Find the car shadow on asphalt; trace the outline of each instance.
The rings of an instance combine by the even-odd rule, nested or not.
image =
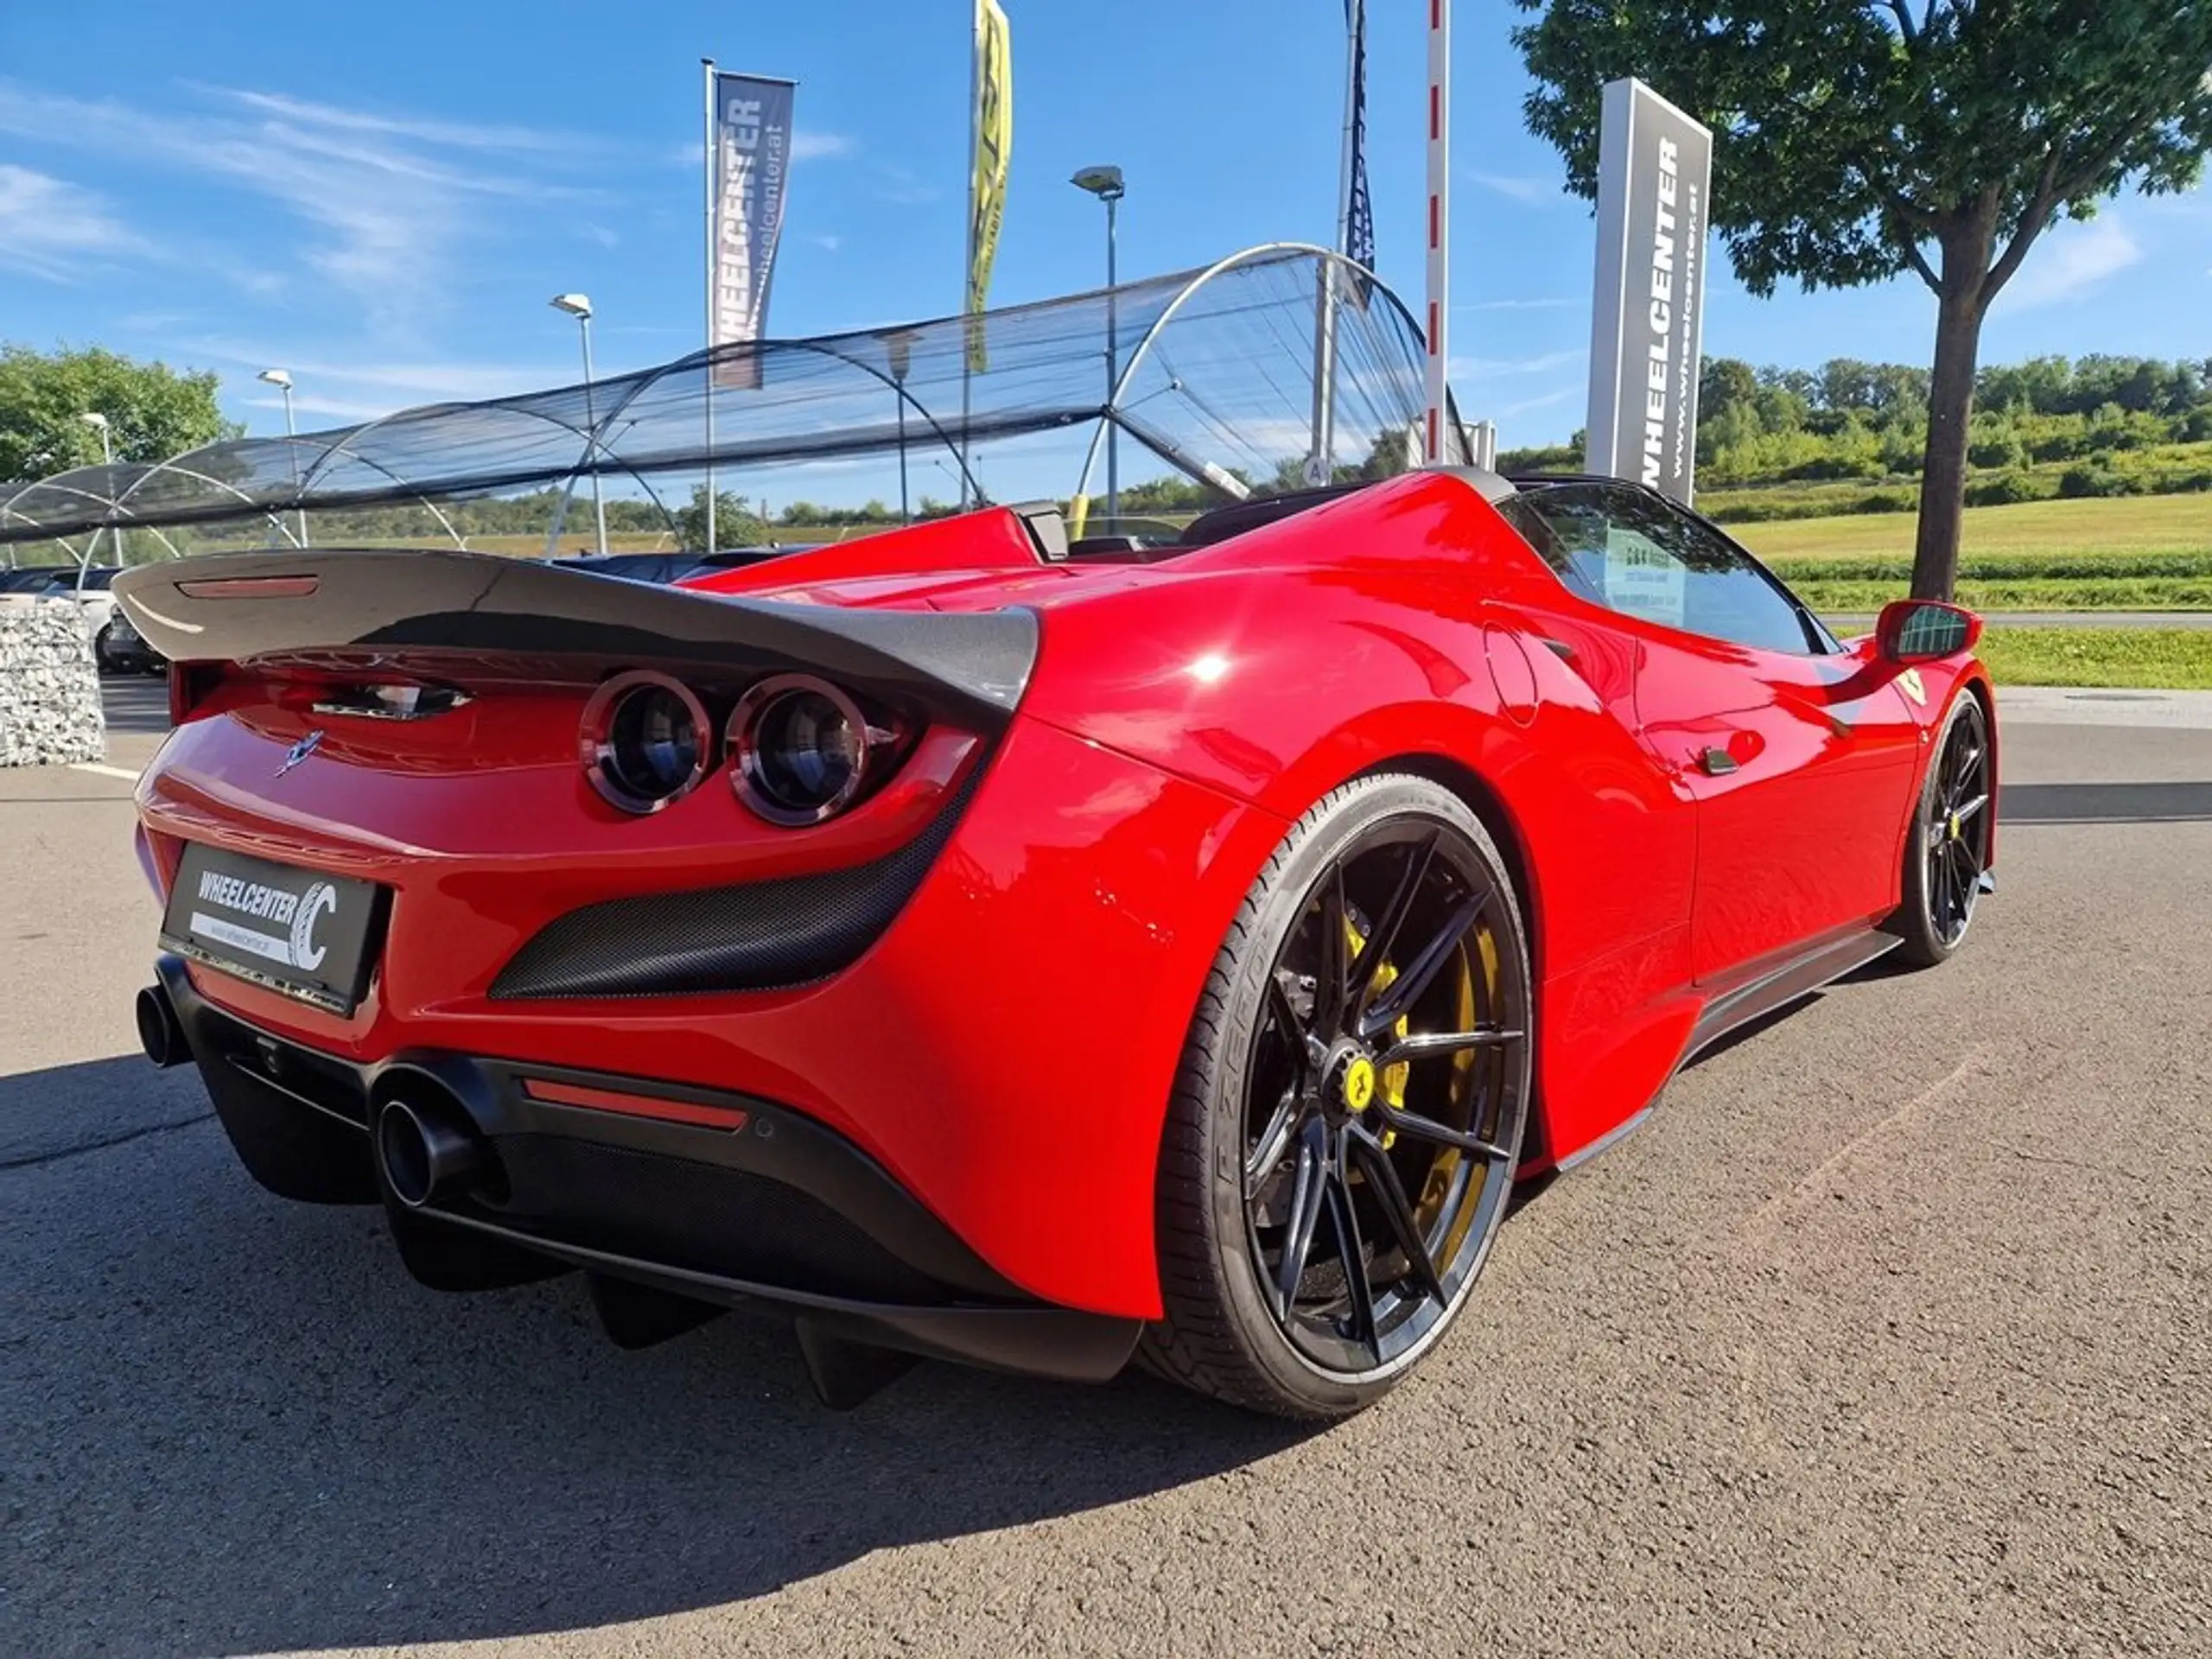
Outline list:
[[[1103,1388],[1058,1385],[925,1363],[854,1413],[831,1414],[814,1402],[785,1327],[735,1315],[642,1353],[617,1351],[597,1332],[579,1278],[470,1296],[441,1295],[407,1280],[375,1211],[293,1205],[254,1187],[213,1122],[177,1116],[198,1094],[195,1079],[117,1059],[0,1079],[0,1117],[58,1098],[86,1116],[79,1148],[39,1135],[40,1154],[0,1173],[0,1268],[12,1289],[0,1325],[0,1408],[10,1427],[0,1450],[0,1492],[17,1552],[0,1605],[0,1647],[10,1651],[263,1651],[526,1637],[673,1614],[760,1597],[892,1548],[1041,1522],[1220,1477],[1291,1446],[1313,1431],[1220,1408],[1134,1372]],[[153,1103],[126,1113],[124,1090]]]
[[[2007,824],[2191,822],[2212,820],[2212,782],[2160,782],[2006,784],[2000,788],[1999,829]]]

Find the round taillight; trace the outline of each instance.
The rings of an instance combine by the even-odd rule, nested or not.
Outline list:
[[[581,758],[588,780],[601,797],[623,811],[645,815],[660,810],[689,793],[706,774],[711,736],[707,714],[696,696],[678,682],[656,672],[639,671],[616,676],[599,687],[586,707],[581,733]]]
[[[855,799],[868,776],[871,744],[888,734],[871,731],[862,713],[849,696],[829,683],[809,675],[785,675],[760,682],[745,692],[733,712],[728,728],[734,789],[749,809],[772,823],[790,827],[814,824],[833,817]]]

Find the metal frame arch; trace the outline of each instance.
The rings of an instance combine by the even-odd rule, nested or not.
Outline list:
[[[468,406],[449,401],[418,408],[396,410],[348,429],[341,438],[327,447],[295,481],[292,505],[298,510],[307,493],[323,471],[341,455],[369,466],[410,492],[416,503],[428,508],[458,548],[466,551],[466,538],[461,536],[435,502],[422,494],[410,482],[372,459],[353,453],[353,445],[360,436],[408,416],[416,416]]]
[[[302,544],[275,512],[268,510],[251,495],[228,481],[179,463],[185,459],[218,446],[200,446],[170,460],[147,464],[145,469],[112,504],[118,511],[125,511],[130,497],[158,474],[171,473],[213,486],[236,497],[249,507],[261,510],[265,517],[297,550]],[[134,518],[129,527],[150,531],[159,536],[175,556],[181,556],[157,525],[140,523]]]
[[[116,498],[89,491],[63,481],[75,475],[79,468],[25,483],[0,505],[0,512],[29,524],[38,524],[36,520],[14,511],[15,504],[34,491],[51,489],[103,505],[112,512],[117,505]]]
[[[1130,429],[1116,419],[1128,388],[1157,340],[1192,297],[1216,277],[1237,268],[1287,256],[1306,256],[1314,258],[1321,270],[1339,266],[1371,284],[1371,291],[1383,296],[1418,340],[1424,339],[1420,325],[1402,300],[1375,272],[1338,251],[1313,244],[1286,241],[1256,245],[1224,257],[1192,276],[1150,323],[1117,378],[1089,445],[1076,492],[1077,498],[1089,499],[1091,481],[1109,422]],[[1141,434],[1132,431],[1131,435],[1152,448]]]
[[[773,350],[802,349],[852,365],[893,391],[896,399],[919,416],[955,458],[968,487],[980,497],[981,491],[957,443],[935,416],[902,382],[861,358],[836,349],[821,340],[808,339],[758,342]],[[696,369],[702,372],[702,396],[710,407],[715,392],[711,376],[720,353],[729,347],[704,347],[636,375],[629,389],[598,423],[601,429],[621,415],[648,390],[669,378]],[[677,522],[641,474],[626,463],[623,469],[646,488],[674,529]],[[711,449],[701,459],[710,468],[718,459]],[[603,440],[596,447],[606,449]]]
[[[586,456],[594,474],[598,473],[596,457],[602,454],[615,458],[620,471],[640,486],[661,513],[671,534],[680,542],[682,534],[677,519],[645,474],[615,454],[607,443],[604,434],[649,387],[657,385],[666,372],[689,359],[679,359],[677,363],[630,374],[628,387],[587,430],[537,409],[518,410],[584,437]],[[549,528],[545,555],[550,560],[555,555],[580,474],[572,467],[563,480],[562,495]]]
[[[368,466],[408,491],[413,501],[432,513],[458,550],[467,550],[467,541],[435,502],[398,472],[354,448],[360,440],[378,429],[454,410],[495,409],[501,414],[540,422],[583,439],[586,455],[613,454],[598,431],[588,430],[524,402],[499,402],[490,405],[451,401],[394,410],[349,429],[320,454],[295,486],[294,506],[330,467],[341,459]],[[674,521],[664,503],[645,477],[624,463],[620,468],[641,487],[672,527]],[[555,514],[556,535],[578,474],[572,467],[567,474],[562,503]],[[601,428],[635,397],[635,389],[600,422]]]
[[[108,523],[95,529],[83,555],[77,555],[79,582],[89,564],[92,550],[96,547],[99,529],[115,530],[132,527],[154,533],[173,556],[183,556],[160,525],[146,524],[118,524],[112,518],[121,506],[122,498],[105,496],[60,481],[73,474],[67,472],[24,485],[0,504],[0,516],[37,526],[40,521],[15,511],[14,504],[33,490],[51,489],[105,506],[111,518]],[[54,535],[47,537],[67,550],[67,537]],[[10,568],[16,568],[10,543]],[[144,476],[133,481],[133,490]]]

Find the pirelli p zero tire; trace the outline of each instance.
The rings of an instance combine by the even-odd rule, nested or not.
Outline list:
[[[1356,1412],[1387,1391],[1440,1341],[1467,1299],[1507,1205],[1528,1114],[1534,1014],[1523,913],[1495,842],[1462,800],[1428,779],[1394,773],[1355,779],[1321,800],[1293,828],[1260,876],[1224,944],[1194,1014],[1162,1143],[1155,1217],[1165,1313],[1146,1332],[1141,1354],[1150,1370],[1227,1402],[1296,1419],[1325,1420]]]
[[[1940,730],[1908,835],[1904,857],[1902,904],[1890,927],[1904,941],[1898,954],[1908,963],[1930,967],[1947,960],[1963,944],[1974,919],[1987,863],[1994,783],[1986,715],[1979,698],[1969,690],[1959,691]]]

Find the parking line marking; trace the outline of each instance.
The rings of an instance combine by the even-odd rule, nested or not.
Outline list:
[[[71,769],[135,783],[139,779],[140,772],[100,763],[71,763]]]

